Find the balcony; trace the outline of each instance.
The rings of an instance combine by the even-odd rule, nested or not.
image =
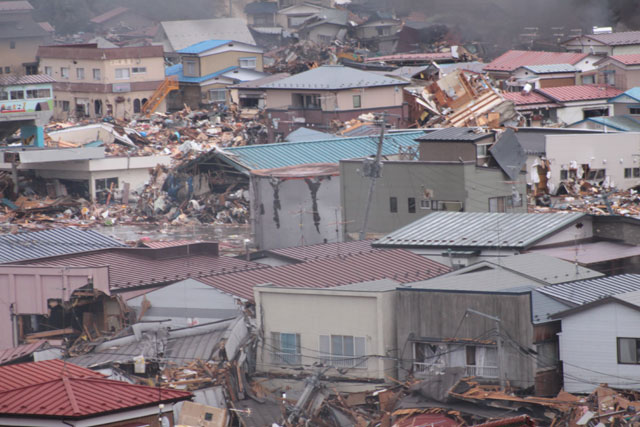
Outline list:
[[[301,365],[301,359],[302,355],[298,353],[280,352],[272,352],[272,363],[279,365],[287,365],[294,366]]]
[[[333,355],[329,356],[323,356],[322,359],[323,364],[337,368],[367,368],[367,360],[365,357],[349,356],[340,356]]]

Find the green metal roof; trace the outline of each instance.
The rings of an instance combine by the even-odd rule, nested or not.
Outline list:
[[[216,156],[237,169],[244,172],[262,169],[271,169],[313,163],[337,163],[341,160],[365,157],[375,155],[379,136],[368,136],[367,137],[337,138],[319,140],[246,146],[223,149],[216,151]],[[425,133],[422,131],[404,131],[385,134],[382,152],[383,155],[391,155],[398,154],[401,148],[411,147],[416,148],[419,144],[414,140]]]

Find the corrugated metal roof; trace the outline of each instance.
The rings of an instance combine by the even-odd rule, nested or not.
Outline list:
[[[375,135],[365,137],[343,138],[335,138],[322,140],[285,143],[279,143],[229,148],[215,152],[217,156],[235,165],[242,170],[269,169],[313,163],[339,163],[340,160],[365,157],[375,155],[379,138]],[[398,154],[401,148],[411,147],[416,148],[419,144],[414,140],[425,133],[422,131],[410,131],[385,134],[382,155],[388,155]]]
[[[535,324],[545,323],[553,320],[551,316],[566,310],[572,306],[570,304],[561,302],[549,296],[539,292],[540,287],[531,292],[532,318],[532,322]]]
[[[197,77],[185,76],[183,70],[183,64],[177,64],[166,68],[164,73],[168,76],[177,76],[179,82],[188,83],[201,83],[214,78],[221,76],[226,73],[235,70],[239,68],[238,66],[233,66],[202,76]]]
[[[53,83],[57,81],[52,77],[48,75],[44,74],[33,74],[35,75],[13,76],[4,76],[0,77],[0,86],[23,85]]]
[[[623,93],[609,100],[609,102],[613,103],[619,99],[624,99],[622,98],[627,97],[631,98],[631,101],[640,102],[640,87],[635,87],[627,90]],[[638,56],[640,57],[640,53]]]
[[[492,269],[457,275],[450,275],[439,277],[424,281],[414,282],[399,286],[402,288],[440,290],[460,291],[522,293],[545,285],[529,277],[504,269]]]
[[[168,48],[176,51],[195,44],[204,40],[233,40],[253,45],[255,45],[255,39],[253,38],[245,20],[240,18],[219,18],[217,19],[179,20],[175,21],[163,21],[160,25],[169,42]]]
[[[371,246],[371,240],[357,240],[359,241],[339,242],[294,247],[279,249],[264,251],[268,254],[272,254],[298,261],[306,261],[323,259],[355,254],[370,252],[374,250]]]
[[[536,74],[561,73],[567,73],[572,72],[574,73],[579,71],[574,65],[570,64],[542,64],[538,65],[527,65],[522,67]]]
[[[108,266],[109,270],[110,287],[112,291],[118,291],[145,286],[172,283],[189,278],[199,279],[200,277],[213,274],[245,270],[251,268],[265,269],[264,265],[230,257],[220,257],[214,253],[208,254],[200,252],[196,252],[195,245],[190,246],[195,248],[190,254],[161,256],[155,255],[172,248],[151,249],[147,248],[129,248],[111,249],[78,254],[67,255],[32,261],[21,262],[22,265],[91,267]]]
[[[595,123],[604,127],[611,128],[611,130],[616,130],[624,132],[640,132],[640,121],[630,116],[604,116],[600,117],[591,117],[577,123],[590,122]]]
[[[529,51],[513,50],[509,50],[484,67],[484,71],[513,71],[518,68],[523,66],[538,65],[563,64],[570,64],[574,65],[589,55],[583,53],[561,52]]]
[[[617,32],[605,34],[597,34],[585,35],[586,38],[589,38],[610,46],[625,45],[640,44],[640,31],[628,31],[626,32]]]
[[[304,127],[300,127],[287,135],[285,139],[286,142],[310,141],[317,140],[322,140],[336,138],[337,136],[327,133],[319,131]]]
[[[200,281],[223,291],[253,301],[253,287],[262,284],[271,284],[284,287],[323,288],[383,279],[392,279],[401,283],[406,283],[418,280],[425,280],[449,272],[451,268],[421,256],[405,250],[377,250],[361,254],[354,254],[291,265],[259,269],[198,279]]]
[[[387,291],[394,290],[400,286],[400,283],[394,280],[388,279],[383,279],[381,280],[369,281],[344,285],[328,288],[332,290],[349,291],[377,292],[383,292]]]
[[[273,169],[261,170],[255,170],[250,173],[256,176],[286,178],[298,179],[310,177],[336,176],[340,175],[339,165],[334,163],[326,163],[322,164],[306,164]]]
[[[499,258],[492,263],[494,264],[528,276],[549,284],[561,283],[571,281],[601,277],[605,274],[581,266],[577,266],[572,262],[545,255],[538,253],[529,253]]]
[[[0,235],[0,263],[10,263],[18,261],[84,252],[99,249],[119,247],[126,247],[126,245],[119,241],[92,230],[79,229],[71,227],[65,227],[41,231]]]
[[[0,350],[0,364],[4,364],[9,363],[13,361],[30,355],[37,350],[44,346],[48,346],[48,342],[45,340],[38,340],[32,343],[22,345],[8,349]]]
[[[521,93],[523,92],[503,92],[502,95],[505,99],[512,101],[516,106],[524,105],[553,103],[553,101],[542,94],[535,92]]]
[[[576,305],[580,305],[613,295],[640,290],[640,274],[628,274],[558,284],[544,287],[538,291],[547,295]]]
[[[280,80],[284,78],[291,76],[289,73],[278,73],[271,75],[259,79],[243,82],[232,86],[233,88],[244,89],[259,89],[259,87],[265,84]]]
[[[230,326],[234,324],[235,320],[224,321],[169,331],[159,329],[157,333],[153,330],[142,334],[140,340],[132,336],[116,339],[100,344],[103,349],[67,359],[69,362],[79,366],[90,367],[98,367],[116,362],[121,363],[131,363],[135,357],[142,355],[147,359],[158,359],[158,351],[163,353],[161,359],[165,362],[172,362],[183,366],[194,360],[206,361],[212,359],[219,348],[219,343]]]
[[[166,248],[171,247],[182,246],[199,243],[204,242],[199,240],[183,240],[161,241],[152,241],[142,240],[142,245],[146,247],[155,249],[160,248]],[[213,242],[207,242],[210,243],[215,243]]]
[[[571,224],[585,216],[585,213],[504,213],[460,212],[434,212],[398,230],[393,232],[373,243],[373,247],[422,247],[445,248],[465,247],[476,248],[526,248],[541,239]]]
[[[426,53],[404,54],[398,54],[382,56],[372,57],[365,59],[365,62],[392,62],[415,61],[423,61],[427,62],[441,60],[451,60],[455,59],[451,52],[436,52],[432,53]]]
[[[164,402],[169,402],[190,399],[193,395],[189,392],[138,385],[101,378],[83,378],[63,376],[62,377],[17,389],[0,392],[0,411],[5,417],[12,415],[74,419],[84,418],[141,407],[146,407]]]
[[[262,85],[261,88],[266,89],[295,89],[338,90],[356,88],[385,86],[404,85],[408,84],[408,82],[394,78],[387,77],[380,74],[348,67],[341,65],[324,65],[280,80]]]
[[[232,42],[231,40],[207,40],[192,45],[182,49],[178,50],[179,53],[192,54],[198,54]]]
[[[459,127],[451,127],[436,130],[418,138],[417,141],[424,142],[428,142],[435,141],[433,142],[452,141],[466,141],[473,142],[493,136],[493,132],[478,132],[477,128]]]
[[[57,379],[64,375],[69,377],[84,378],[103,378],[103,374],[57,359],[44,361],[0,366],[0,392],[24,387]]]
[[[615,295],[615,298],[637,306],[640,307],[640,290],[636,290],[638,291],[627,292],[620,294]]]
[[[565,86],[546,88],[536,89],[536,91],[548,97],[557,102],[565,102],[589,100],[608,99],[624,93],[622,91],[610,86],[602,85],[574,85],[572,86]]]
[[[610,241],[600,241],[598,242],[592,242],[580,243],[577,248],[573,246],[544,248],[540,249],[534,249],[532,253],[542,254],[570,261],[576,261],[581,264],[590,264],[638,256],[640,255],[640,246],[632,245],[627,245],[622,243]]]

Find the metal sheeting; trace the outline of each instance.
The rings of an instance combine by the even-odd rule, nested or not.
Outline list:
[[[9,263],[17,261],[77,253],[99,249],[119,247],[125,247],[124,243],[91,230],[84,230],[71,227],[66,227],[48,230],[4,235],[0,236],[0,263]]]
[[[103,378],[102,374],[56,359],[46,361],[9,365],[0,367],[0,377],[3,381],[0,381],[0,392],[28,386],[53,380],[61,377],[63,373],[69,377],[84,378]]]
[[[516,181],[526,162],[527,157],[514,132],[512,129],[507,129],[502,134],[499,139],[489,150],[492,155],[501,168],[509,177],[511,181]]]
[[[640,274],[626,274],[595,279],[578,281],[560,284],[539,288],[538,291],[549,296],[574,304],[580,305],[610,296],[640,290]]]
[[[323,259],[349,255],[353,254],[370,252],[374,250],[371,246],[371,240],[357,240],[359,241],[340,242],[321,244],[302,246],[269,250],[265,253],[300,261],[306,261]]]
[[[558,73],[574,73],[579,71],[574,65],[568,64],[542,64],[538,65],[529,65],[522,67],[537,74]]]
[[[22,345],[8,349],[0,350],[0,364],[5,364],[10,362],[30,355],[42,347],[49,347],[46,340],[39,340],[32,343]]]
[[[373,247],[422,247],[445,248],[463,247],[484,248],[516,248],[525,249],[537,241],[578,220],[586,215],[582,213],[484,213],[462,212],[434,212],[388,235],[373,243]]]
[[[477,128],[461,127],[450,127],[436,130],[416,139],[421,142],[429,142],[464,141],[473,142],[493,136],[493,132],[478,131]]]
[[[217,152],[217,156],[242,170],[271,169],[313,163],[339,163],[340,160],[358,158],[370,156],[376,153],[378,139],[376,135],[366,137],[344,138],[334,138],[322,140],[267,144],[228,148]],[[424,131],[410,131],[386,134],[381,155],[393,155],[400,153],[400,148],[417,147],[415,139],[424,134]]]
[[[273,82],[262,85],[261,89],[299,89],[342,90],[352,88],[376,87],[385,86],[404,85],[408,84],[406,81],[386,76],[380,74],[348,67],[341,65],[325,65]]]

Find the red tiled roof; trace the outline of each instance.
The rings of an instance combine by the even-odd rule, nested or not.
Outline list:
[[[569,64],[574,65],[588,55],[583,53],[563,52],[527,51],[513,50],[509,50],[499,57],[495,59],[484,67],[484,71],[513,71],[519,67],[531,65]]]
[[[604,59],[611,59],[619,62],[625,65],[640,65],[640,54],[625,54],[621,55],[614,55]]]
[[[624,92],[610,86],[602,85],[574,85],[540,89],[536,89],[536,91],[552,99],[557,102],[584,101],[589,100],[608,99],[619,95]]]
[[[284,266],[250,270],[242,272],[199,278],[197,280],[225,292],[253,301],[253,288],[257,285],[269,283],[279,286],[288,287],[323,288],[383,279],[388,278],[404,283],[429,279],[450,271],[449,267],[403,249],[379,249],[365,253],[342,256]]]
[[[65,362],[61,360],[54,359],[45,361],[0,366],[0,392],[21,388],[61,378],[64,375],[76,378],[104,378],[103,375],[95,371]],[[0,413],[4,412],[0,407]]]
[[[515,106],[534,104],[549,103],[553,102],[552,100],[539,93],[534,92],[530,92],[525,94],[521,92],[503,92],[502,95],[505,99],[514,102]]]
[[[57,81],[50,76],[45,74],[34,74],[36,75],[13,76],[13,75],[0,77],[0,86],[20,85],[35,84],[55,83]]]
[[[89,21],[96,24],[100,24],[105,22],[113,18],[118,16],[123,13],[128,11],[129,9],[125,7],[116,7],[116,8],[95,17]]]
[[[193,396],[190,392],[168,389],[162,389],[100,378],[83,378],[64,376],[24,387],[7,390],[0,393],[0,412],[5,416],[15,415],[39,417],[59,417],[79,419],[154,405],[165,402],[172,402],[189,399]]]
[[[365,253],[373,251],[370,240],[349,241],[351,242],[332,243],[311,245],[270,250],[265,252],[299,261],[306,261],[330,258],[361,253]]]
[[[44,21],[45,22],[38,22],[38,25],[43,29],[48,32],[54,33],[55,32],[55,28],[48,22]]]
[[[0,364],[5,364],[20,358],[28,356],[37,350],[41,347],[47,344],[47,340],[38,340],[32,343],[21,345],[16,347],[0,350]]]
[[[207,250],[211,243],[191,243],[188,250],[182,246],[177,246],[158,248],[117,248],[53,257],[21,262],[16,264],[23,265],[93,267],[108,266],[110,286],[111,290],[120,290],[145,286],[171,283],[190,278],[200,280],[198,277],[257,268],[267,268],[264,265],[230,257],[217,256],[217,251]]]
[[[398,54],[383,56],[367,58],[364,62],[382,62],[405,61],[429,61],[434,60],[453,59],[452,52],[438,52],[436,53],[427,53],[405,54]]]

